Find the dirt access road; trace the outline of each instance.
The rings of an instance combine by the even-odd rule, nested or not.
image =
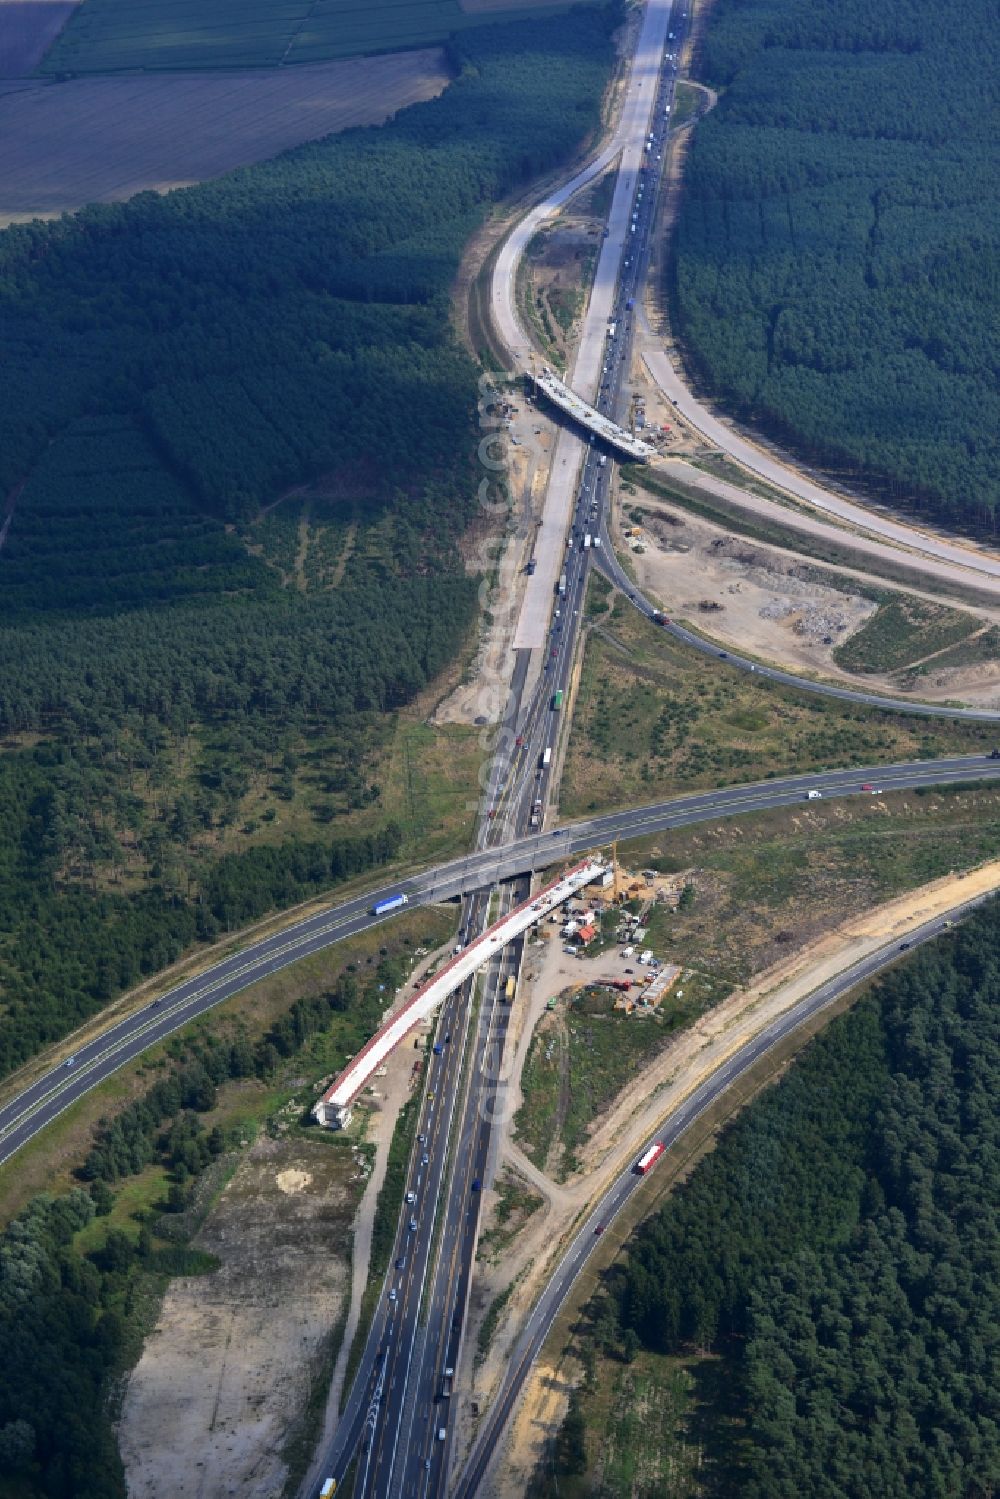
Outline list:
[[[469,1330],[459,1382],[485,1409],[501,1379],[510,1350],[555,1262],[568,1230],[660,1124],[713,1071],[744,1042],[829,979],[887,943],[904,939],[913,927],[981,893],[1000,889],[1000,861],[993,861],[964,876],[946,876],[875,909],[852,918],[814,944],[774,966],[695,1022],[637,1076],[627,1091],[594,1124],[589,1140],[578,1152],[582,1170],[559,1188],[553,1183],[542,1208],[533,1213],[503,1256],[502,1272],[490,1271],[490,1295],[479,1298],[483,1311],[500,1288],[517,1282],[485,1359],[474,1369],[475,1327]],[[483,1493],[485,1499],[521,1499],[530,1477],[564,1417],[572,1383],[549,1348],[534,1371],[509,1432],[502,1462],[495,1464]],[[539,994],[552,992],[559,965],[558,949],[541,964],[535,986]],[[475,1427],[466,1401],[458,1409],[462,1448],[470,1443]],[[510,1086],[517,1091],[526,1047],[518,1046]],[[519,1151],[507,1156],[525,1176]],[[575,962],[573,971],[580,982],[586,962]],[[538,1005],[522,992],[521,1000],[537,1013]],[[531,1173],[532,1186],[539,1187],[537,1173]]]

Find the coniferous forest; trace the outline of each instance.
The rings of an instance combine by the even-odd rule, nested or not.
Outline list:
[[[617,14],[589,9],[555,20],[476,28],[453,46],[454,83],[436,100],[405,110],[383,127],[352,130],[194,188],[10,228],[0,233],[0,350],[5,376],[0,421],[0,895],[0,1075],[190,945],[393,858],[401,835],[386,817],[353,834],[337,830],[338,807],[379,806],[379,792],[357,769],[382,720],[415,696],[461,649],[475,621],[477,580],[468,576],[456,542],[477,512],[477,369],[450,331],[449,292],[467,238],[501,196],[571,154],[597,126]],[[214,858],[210,842],[237,817],[241,796],[255,777],[277,776],[279,795],[289,792],[300,736],[320,728],[335,740],[325,771],[330,794],[314,831]],[[333,496],[330,535],[353,535],[332,578],[292,583],[256,541],[255,523],[285,492],[320,476]]]
[[[697,127],[688,159],[671,276],[671,294],[681,335],[696,374],[737,414],[849,479],[859,475],[892,503],[951,526],[994,534],[1000,505],[1000,476],[995,435],[1000,425],[996,164],[1000,150],[996,112],[997,40],[995,7],[985,0],[939,5],[933,0],[716,0],[707,23],[697,76],[722,91],[719,103]]]
[[[631,1337],[658,1353],[709,1351],[721,1357],[728,1401],[716,1395],[704,1409],[705,1493],[767,1499],[927,1499],[995,1493],[1000,1467],[996,1361],[1000,1300],[1000,1239],[995,1208],[1000,1194],[1000,1045],[1000,908],[995,901],[958,929],[907,960],[816,1040],[777,1088],[754,1102],[675,1196],[636,1232],[624,1265],[592,1308],[596,1336],[610,1347]]]

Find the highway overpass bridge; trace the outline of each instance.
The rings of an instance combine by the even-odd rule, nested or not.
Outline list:
[[[390,1017],[352,1060],[314,1107],[313,1114],[319,1123],[332,1128],[343,1128],[350,1121],[352,1102],[393,1050],[415,1026],[425,1019],[451,994],[501,949],[583,887],[603,876],[605,866],[599,861],[588,858],[488,927],[480,936],[459,952],[432,978],[413,995],[396,1014]]]
[[[546,367],[541,373],[530,375],[536,389],[578,424],[634,462],[646,462],[655,455],[656,450],[649,444],[637,438],[577,395]]]

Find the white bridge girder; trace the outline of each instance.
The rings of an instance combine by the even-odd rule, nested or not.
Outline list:
[[[351,1061],[313,1108],[313,1115],[321,1124],[334,1128],[343,1127],[349,1121],[351,1104],[393,1049],[446,998],[501,949],[575,893],[601,876],[605,867],[599,860],[586,860],[512,910],[456,955],[389,1018]]]

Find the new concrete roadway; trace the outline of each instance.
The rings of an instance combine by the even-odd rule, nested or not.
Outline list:
[[[827,798],[859,795],[865,782],[887,791],[1000,779],[1000,762],[980,755],[916,762],[816,772],[693,794],[639,808],[604,815],[472,853],[360,895],[308,917],[225,958],[197,976],[187,980],[79,1048],[71,1064],[52,1068],[0,1108],[0,1165],[93,1087],[195,1018],[254,983],[317,951],[389,919],[373,915],[374,903],[402,892],[414,906],[449,900],[621,840],[645,836],[696,823],[802,802],[812,790]]]
[[[1000,594],[1000,558],[985,551],[923,531],[830,492],[747,440],[696,399],[664,350],[648,350],[643,357],[650,375],[677,411],[705,441],[749,471],[811,507],[909,552],[909,565],[954,584]]]
[[[645,1179],[634,1171],[639,1152],[620,1172],[573,1234],[555,1271],[538,1300],[509,1359],[506,1374],[480,1430],[468,1462],[454,1490],[455,1499],[472,1499],[480,1492],[499,1451],[503,1436],[531,1369],[577,1277],[593,1253],[601,1237]],[[914,929],[903,944],[894,940],[830,980],[736,1051],[664,1120],[645,1145],[658,1141],[668,1148],[674,1145],[759,1059],[842,996],[898,960],[902,950],[914,948],[943,933],[946,927],[984,902],[988,897],[982,896],[961,904]]]
[[[517,373],[527,372],[538,360],[530,338],[519,319],[517,308],[517,270],[526,248],[542,224],[557,213],[577,193],[620,156],[621,160],[605,237],[602,243],[569,383],[577,393],[592,403],[599,385],[609,318],[614,307],[627,241],[633,239],[632,214],[639,173],[661,77],[661,65],[671,12],[671,0],[649,0],[643,18],[619,120],[610,140],[595,159],[526,215],[503,244],[496,261],[491,281],[491,318]],[[528,578],[514,643],[516,649],[543,649],[569,521],[578,486],[580,468],[589,447],[574,431],[564,426],[557,437],[536,548],[537,571]]]

